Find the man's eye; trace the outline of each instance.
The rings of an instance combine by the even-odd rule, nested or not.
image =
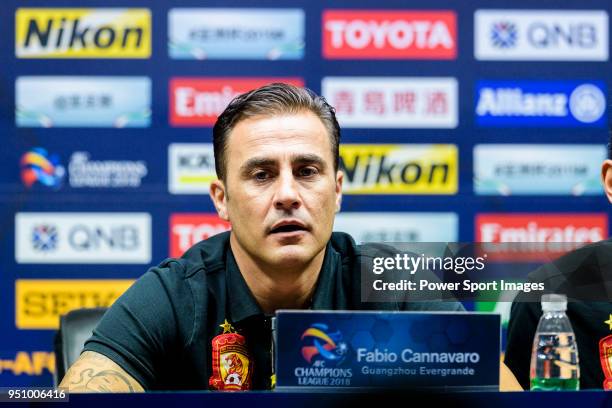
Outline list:
[[[263,181],[268,179],[269,178],[269,174],[267,172],[263,171],[259,171],[254,174],[254,178],[258,181]]]
[[[309,177],[318,174],[318,170],[316,168],[312,167],[304,167],[299,170],[299,175],[302,177]]]

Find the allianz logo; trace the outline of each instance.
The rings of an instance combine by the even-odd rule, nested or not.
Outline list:
[[[480,89],[475,113],[479,116],[532,116],[555,117],[565,117],[570,114],[579,121],[585,123],[594,122],[601,118],[605,110],[606,102],[604,94],[598,87],[588,84],[584,84],[575,88],[569,95],[562,92],[527,92],[519,87],[505,87],[501,88],[485,87]]]
[[[567,95],[563,93],[536,93],[524,92],[519,88],[483,88],[480,90],[476,113],[480,116],[488,115],[499,116],[511,115],[540,116],[567,116]]]

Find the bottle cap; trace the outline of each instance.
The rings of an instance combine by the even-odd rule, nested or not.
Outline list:
[[[562,294],[544,294],[541,299],[541,303],[543,312],[562,312],[566,311],[567,307],[567,297]]]

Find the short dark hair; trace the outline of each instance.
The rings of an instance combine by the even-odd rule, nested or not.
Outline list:
[[[279,114],[291,114],[306,111],[312,112],[321,120],[329,135],[334,161],[334,169],[338,171],[340,132],[340,128],[335,115],[335,110],[323,97],[316,94],[312,90],[283,83],[272,83],[240,95],[233,99],[218,118],[213,128],[213,142],[216,173],[219,180],[225,180],[226,174],[226,152],[228,135],[241,120],[258,116],[271,116]]]

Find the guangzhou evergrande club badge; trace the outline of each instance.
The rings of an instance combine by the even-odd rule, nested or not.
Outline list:
[[[612,335],[610,335],[599,340],[600,361],[605,378],[603,384],[603,390],[612,390]]]
[[[212,343],[212,363],[213,373],[209,380],[209,386],[213,389],[234,391],[247,390],[251,390],[251,378],[253,367],[252,361],[249,357],[244,336],[238,334],[227,320],[223,324],[219,326],[223,328],[223,333],[213,338]]]

